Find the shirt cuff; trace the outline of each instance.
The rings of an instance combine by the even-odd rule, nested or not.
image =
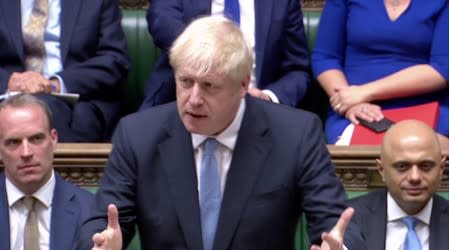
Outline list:
[[[67,93],[67,90],[63,80],[59,75],[54,75],[50,77],[50,79],[54,78],[58,79],[58,80],[60,84],[60,93]]]

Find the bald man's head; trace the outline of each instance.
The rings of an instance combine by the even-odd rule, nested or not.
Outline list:
[[[433,129],[421,121],[411,120],[407,120],[398,123],[391,127],[385,135],[381,149],[380,160],[377,160],[379,173],[381,174],[391,195],[401,208],[408,214],[415,214],[425,207],[432,196],[438,190],[441,178],[444,168],[444,159],[442,156],[439,141]]]

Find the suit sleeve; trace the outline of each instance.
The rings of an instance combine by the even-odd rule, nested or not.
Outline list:
[[[280,51],[281,57],[280,62],[280,68],[278,73],[278,78],[274,81],[267,84],[262,84],[264,88],[272,91],[277,96],[281,103],[291,106],[296,107],[305,95],[310,78],[309,77],[309,52],[307,46],[307,40],[305,35],[302,12],[300,2],[295,0],[291,0],[288,5],[287,16],[283,25],[285,26],[285,32],[279,38],[285,42],[274,45],[280,47]],[[266,58],[264,64],[269,64],[270,58]],[[259,79],[258,81],[264,81],[264,79]],[[258,68],[260,65],[256,65]]]
[[[330,231],[335,224],[346,207],[346,198],[345,191],[340,181],[335,174],[335,168],[331,161],[330,156],[324,142],[324,139],[321,130],[321,123],[318,118],[314,116],[313,122],[305,123],[302,140],[300,151],[298,158],[299,171],[298,175],[298,189],[301,194],[301,205],[306,215],[309,237],[312,244],[321,244],[321,233]],[[360,229],[356,223],[350,222],[346,230],[344,241],[345,246],[349,249],[365,249],[363,240]]]
[[[344,0],[327,0],[321,15],[318,32],[312,55],[312,65],[314,76],[316,77],[325,71],[332,69],[343,71],[343,65],[346,43],[346,28],[347,8]]]
[[[119,7],[119,0],[103,0],[97,10],[97,5],[98,1],[93,2],[87,1],[82,3],[88,6],[81,9],[74,32],[72,36],[66,58],[63,58],[64,62],[63,71],[57,73],[63,80],[69,92],[78,93],[84,98],[104,96],[110,90],[116,90],[125,79],[129,69],[129,59],[125,36],[121,26],[121,15]]]
[[[114,136],[113,141],[114,146],[109,158],[104,174],[101,180],[100,187],[96,194],[91,211],[90,216],[83,225],[81,229],[81,235],[77,249],[87,250],[92,248],[92,237],[96,232],[100,232],[106,228],[107,224],[107,208],[108,204],[115,204],[119,212],[119,223],[121,228],[123,239],[123,250],[130,243],[135,234],[136,214],[135,193],[136,174],[137,174],[135,157],[127,138],[126,129],[123,123],[119,123]]]
[[[171,46],[174,41],[182,32],[185,29],[186,25],[184,22],[184,13],[183,2],[180,0],[152,0],[147,12],[147,16],[148,29],[156,45],[160,48],[164,50],[168,50]]]

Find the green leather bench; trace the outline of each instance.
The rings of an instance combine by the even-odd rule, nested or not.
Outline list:
[[[127,38],[131,61],[131,70],[124,88],[123,102],[126,113],[135,112],[139,107],[143,100],[144,88],[146,82],[159,54],[159,50],[153,43],[152,39],[147,30],[147,26],[145,17],[146,13],[145,9],[123,9],[123,15],[122,24]],[[327,107],[327,97],[317,83],[312,83],[304,101],[300,107],[313,112],[319,115],[323,120]],[[304,19],[305,32],[308,39],[309,48],[312,48],[316,35],[320,13],[319,11],[304,11]]]

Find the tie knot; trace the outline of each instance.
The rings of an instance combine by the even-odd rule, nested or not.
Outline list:
[[[23,202],[27,208],[31,210],[34,209],[37,199],[33,196],[25,196],[22,198]]]
[[[204,155],[213,155],[215,152],[219,144],[219,143],[216,139],[212,138],[209,138],[205,140],[204,145]]]
[[[417,226],[418,221],[415,217],[409,216],[406,217],[402,219],[405,224],[406,225],[408,230],[415,230],[416,224]]]

